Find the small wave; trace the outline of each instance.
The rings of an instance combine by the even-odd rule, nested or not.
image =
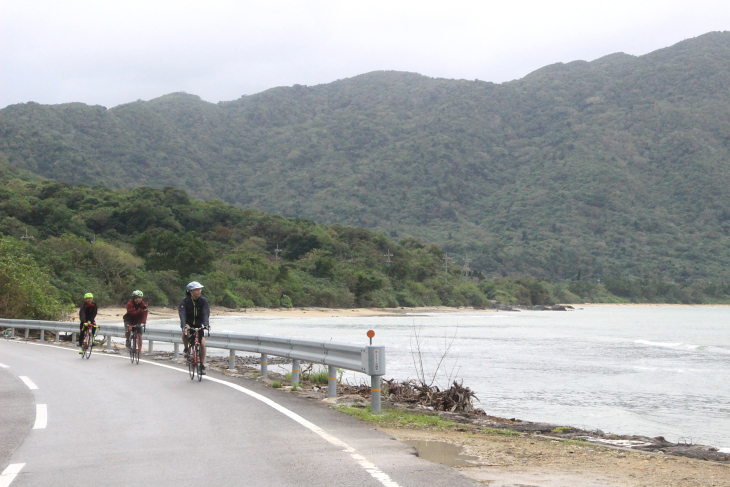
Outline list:
[[[730,454],[730,448],[720,448],[718,451],[721,453],[725,453]]]
[[[659,347],[668,348],[675,348],[679,347],[684,344],[680,342],[675,343],[673,342],[654,342],[647,340],[641,340],[636,340],[635,343],[643,345]]]
[[[664,348],[668,348],[693,351],[696,350],[714,353],[725,354],[730,355],[730,349],[716,346],[708,346],[692,344],[688,344],[680,342],[655,342],[653,341],[640,339],[633,342],[640,345]]]
[[[730,349],[726,348],[711,346],[707,347],[706,350],[710,352],[723,354],[730,355]]]

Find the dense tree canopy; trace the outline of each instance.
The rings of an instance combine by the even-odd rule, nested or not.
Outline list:
[[[600,285],[587,281],[552,282],[530,277],[488,278],[478,271],[462,277],[460,265],[443,266],[449,256],[439,248],[408,237],[397,242],[370,230],[315,223],[304,219],[292,219],[251,210],[242,210],[215,200],[197,201],[175,188],[112,190],[102,187],[75,186],[43,179],[0,165],[0,311],[0,316],[48,318],[60,315],[71,303],[78,303],[85,292],[93,292],[98,304],[118,304],[127,299],[132,289],[142,289],[148,301],[156,305],[173,305],[181,298],[185,283],[194,279],[204,283],[211,303],[228,307],[277,306],[382,307],[440,305],[489,307],[494,302],[506,304],[543,305],[561,302],[604,301],[701,302],[729,300],[730,287],[722,283],[682,285],[647,280],[619,279]]]

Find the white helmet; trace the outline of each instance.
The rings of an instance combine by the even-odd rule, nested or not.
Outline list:
[[[188,284],[187,284],[186,288],[189,292],[190,291],[197,289],[202,289],[204,286],[198,282],[197,281],[193,281]]]

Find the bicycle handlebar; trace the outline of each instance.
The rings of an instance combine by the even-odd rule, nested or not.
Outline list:
[[[207,331],[207,336],[209,336],[210,332],[210,326],[194,327],[192,327],[186,324],[185,327],[186,332],[190,335],[192,335],[192,330],[196,330],[201,328]],[[206,336],[205,333],[204,336]]]

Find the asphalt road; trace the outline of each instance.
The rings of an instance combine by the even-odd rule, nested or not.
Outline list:
[[[448,468],[416,457],[410,447],[321,403],[267,388],[255,381],[212,374],[200,382],[190,380],[186,370],[149,363],[131,364],[127,358],[99,353],[83,361],[75,350],[17,341],[0,340],[0,363],[9,367],[0,369],[0,472],[23,464],[11,487],[34,486],[136,485],[157,486],[260,486],[465,486],[478,484]],[[37,407],[40,403],[47,406],[47,427],[34,429],[39,423]],[[32,391],[19,377],[27,377],[38,388]],[[0,487],[11,477],[0,475]]]

